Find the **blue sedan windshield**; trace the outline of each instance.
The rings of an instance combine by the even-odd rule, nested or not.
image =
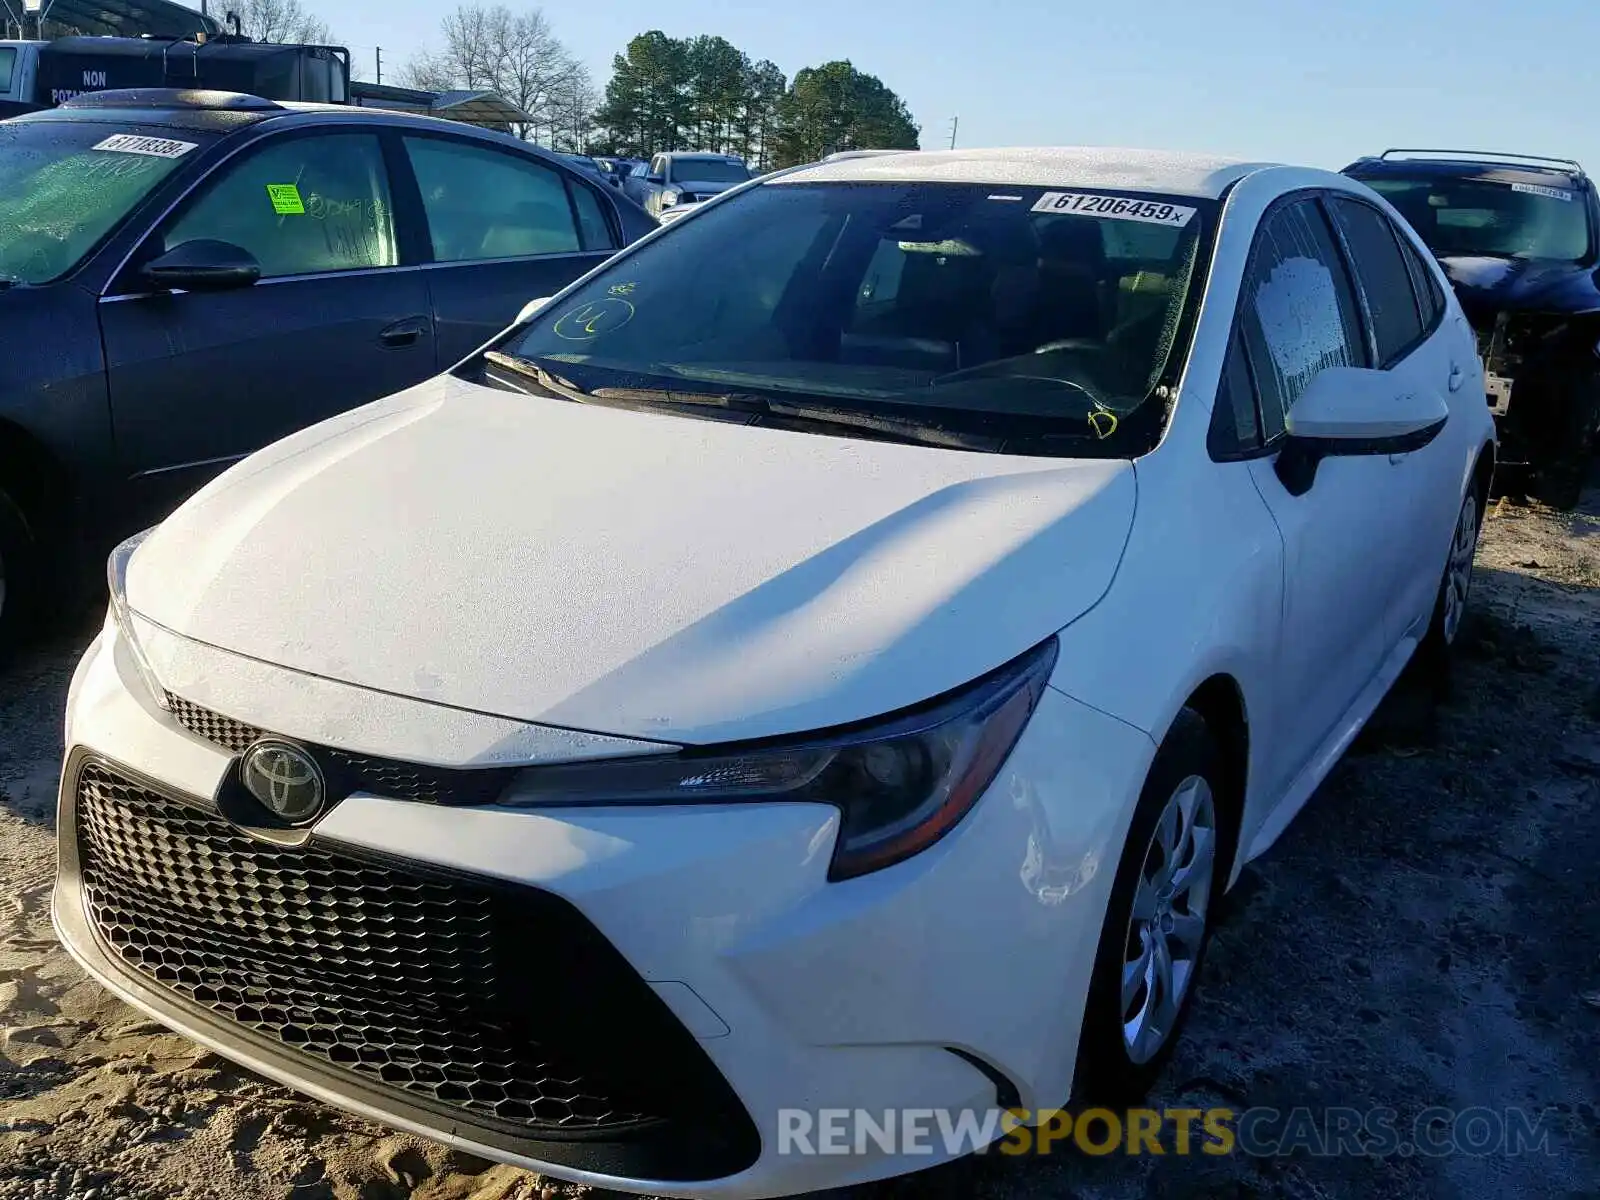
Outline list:
[[[73,270],[153,189],[210,139],[204,135],[182,130],[181,138],[96,122],[21,121],[0,123],[0,280],[25,284],[45,284]]]

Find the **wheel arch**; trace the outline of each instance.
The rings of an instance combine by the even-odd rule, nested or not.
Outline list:
[[[1250,782],[1250,758],[1251,748],[1249,714],[1243,689],[1234,675],[1219,671],[1205,679],[1189,693],[1182,708],[1198,715],[1216,739],[1222,758],[1222,794],[1217,797],[1219,809],[1226,814],[1227,840],[1221,849],[1225,856],[1222,871],[1217,875],[1231,886]]]
[[[0,492],[6,493],[21,511],[30,536],[36,543],[42,541],[46,532],[64,523],[68,519],[72,490],[69,473],[48,447],[22,426],[0,416]]]

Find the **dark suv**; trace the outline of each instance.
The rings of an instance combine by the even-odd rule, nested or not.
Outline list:
[[[657,225],[638,206],[554,156],[510,137],[439,119],[366,108],[282,104],[237,94],[157,91],[91,93],[49,111],[0,122],[0,561],[0,645],[15,631],[74,548],[91,549],[155,521],[228,464],[304,426],[415,384],[449,367],[512,323],[528,301],[551,294]]]
[[[1593,182],[1576,161],[1458,151],[1388,150],[1381,156],[1361,159],[1343,171],[1379,192],[1407,218],[1443,265],[1478,336],[1490,400],[1502,437],[1500,465],[1531,467],[1535,493],[1558,508],[1576,505],[1600,430],[1600,202]]]

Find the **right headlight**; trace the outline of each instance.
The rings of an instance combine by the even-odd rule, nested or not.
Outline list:
[[[510,787],[500,803],[530,807],[656,805],[719,802],[782,801],[826,803],[839,808],[842,821],[828,878],[838,881],[882,869],[925,850],[957,826],[998,775],[1034,712],[1056,661],[1059,646],[1053,638],[994,673],[934,703],[884,721],[780,741],[688,751],[668,756],[529,768]]]
[[[140,676],[155,703],[164,710],[171,710],[165,690],[160,683],[137,638],[128,604],[126,579],[128,566],[135,552],[154,530],[148,529],[124,541],[111,552],[107,562],[107,578],[112,616],[121,639],[126,646]]]

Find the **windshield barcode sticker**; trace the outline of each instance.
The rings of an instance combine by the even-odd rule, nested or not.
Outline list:
[[[1095,194],[1047,192],[1032,207],[1033,212],[1085,215],[1180,227],[1185,227],[1195,214],[1196,208],[1161,202]]]
[[[1538,185],[1519,183],[1512,183],[1511,187],[1513,191],[1555,199],[1565,202],[1572,202],[1575,195],[1570,191]]]
[[[125,134],[119,134],[108,138],[91,148],[96,151],[124,153],[169,159],[180,158],[198,148],[198,144],[162,138]]]

